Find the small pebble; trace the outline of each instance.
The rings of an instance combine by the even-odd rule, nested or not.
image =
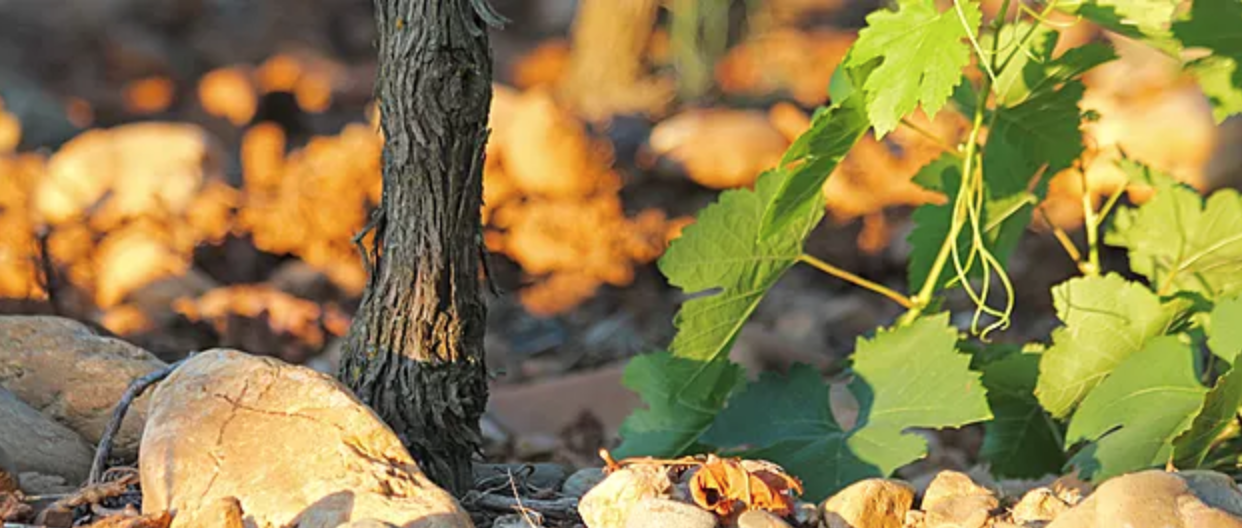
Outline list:
[[[793,516],[795,523],[801,526],[817,526],[821,524],[822,517],[818,506],[813,503],[798,501],[795,505]]]
[[[639,502],[628,517],[625,528],[649,528],[653,527],[672,528],[714,528],[718,525],[716,516],[694,505],[666,499],[648,498]]]
[[[768,512],[757,510],[752,510],[742,513],[737,519],[737,528],[792,528],[789,524],[779,517]]]
[[[565,481],[562,487],[562,494],[569,496],[579,498],[583,496],[592,488],[600,482],[604,480],[605,476],[601,468],[592,467],[580,469],[569,476]]]

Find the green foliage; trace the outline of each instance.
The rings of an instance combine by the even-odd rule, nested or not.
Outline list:
[[[910,114],[920,105],[929,115],[934,114],[943,106],[961,78],[961,71],[970,61],[970,48],[967,40],[975,39],[982,15],[975,2],[959,2],[960,11],[952,8],[943,12],[937,10],[932,0],[899,0],[897,11],[878,10],[867,17],[867,28],[862,30],[845,64],[846,68],[861,67],[876,59],[882,60],[863,85],[868,116],[879,137],[895,129],[902,118]]]
[[[627,385],[643,395],[650,408],[627,419],[623,430],[625,441],[618,452],[674,456],[690,451],[700,435],[708,428],[730,393],[721,391],[734,386],[739,378],[736,366],[727,363],[727,354],[740,329],[773,284],[798,260],[807,234],[823,216],[824,204],[819,189],[840,160],[868,128],[859,108],[851,103],[835,107],[821,114],[792,148],[784,167],[760,176],[754,190],[742,189],[723,192],[718,201],[700,212],[695,223],[687,227],[659,261],[659,267],[673,285],[700,296],[686,302],[676,316],[677,334],[670,347],[671,356],[663,364],[677,362],[685,375],[648,380],[642,370],[651,371],[650,364],[636,363],[627,368]]]
[[[1214,308],[1210,316],[1210,322],[1208,344],[1214,354],[1232,366],[1236,359],[1242,352],[1242,297],[1235,297],[1220,302]]]
[[[1213,107],[1213,115],[1217,123],[1222,122],[1230,116],[1242,113],[1242,81],[1238,78],[1242,74],[1237,61],[1233,59],[1216,56],[1211,56],[1190,62],[1186,68],[1196,79]]]
[[[1045,26],[1020,23],[1005,26],[1000,33],[998,49],[1011,51],[1012,57],[999,76],[994,89],[1002,106],[1013,106],[1027,99],[1052,92],[1059,86],[1075,80],[1088,70],[1115,59],[1118,54],[1110,47],[1100,43],[1091,43],[1067,50],[1059,57],[1053,58],[1059,34]],[[1013,53],[1021,38],[1030,34],[1031,43],[1026,52]]]
[[[1157,48],[1171,53],[1176,51],[1177,43],[1171,37],[1169,29],[1170,22],[1178,4],[1178,0],[1084,0],[1057,4],[1065,6],[1065,11],[1079,15],[1105,28],[1126,36],[1142,40]]]
[[[1184,46],[1205,48],[1213,52],[1210,57],[1193,62],[1189,66],[1213,104],[1215,117],[1218,123],[1231,115],[1242,112],[1242,0],[1194,0],[1189,19],[1173,23],[1172,32]]]
[[[744,380],[741,367],[724,359],[698,361],[676,357],[666,352],[659,352],[637,356],[628,364],[623,377],[623,385],[641,395],[648,408],[637,411],[626,419],[620,431],[625,441],[617,450],[617,456],[630,456],[654,453],[678,453],[699,451],[697,443],[699,437],[709,428],[725,401]]]
[[[1039,355],[1030,353],[1013,353],[1005,357],[988,363],[982,367],[982,381],[987,392],[988,404],[995,418],[985,424],[985,436],[980,456],[989,462],[993,473],[1004,478],[1037,478],[1057,472],[1067,459],[1062,450],[1059,428],[1039,403],[1034,393],[1039,370]]]
[[[1112,228],[1106,235],[1105,242],[1128,249],[1132,269],[1147,278],[1159,294],[1168,295],[1178,291],[1193,292],[1210,299],[1232,296],[1242,291],[1242,228],[1242,196],[1232,190],[1218,191],[1205,201],[1193,190],[1180,185],[1172,177],[1129,163],[1122,166],[1135,177],[1134,173],[1144,171],[1142,178],[1151,179],[1156,193],[1150,201],[1140,207],[1119,211]]]
[[[781,181],[781,186],[762,214],[759,237],[765,239],[779,237],[781,232],[789,227],[789,223],[803,217],[806,211],[813,209],[822,210],[822,186],[832,171],[869,128],[860,96],[844,97],[840,102],[815,116],[809,131],[798,138],[785,155],[781,163],[792,173]]]
[[[1161,304],[1160,299],[1140,284],[1126,281],[1115,273],[1102,276],[1075,278],[1054,287],[1052,291],[1057,313],[1064,326],[1052,332],[1053,345],[1041,356],[1039,379],[1036,392],[1040,402],[1054,417],[1065,419],[1080,401],[1126,358],[1142,349],[1148,340],[1162,334],[1170,327],[1175,314]]]
[[[676,315],[677,334],[667,352],[632,359],[623,381],[649,405],[626,420],[619,455],[671,456],[718,449],[776,461],[804,479],[809,498],[821,498],[861,478],[885,476],[926,454],[927,445],[911,429],[956,427],[984,421],[985,437],[981,455],[1001,477],[1035,478],[1073,464],[1095,479],[1176,461],[1184,467],[1240,457],[1226,451],[1242,445],[1242,436],[1230,424],[1242,403],[1242,373],[1233,367],[1242,348],[1242,201],[1237,191],[1218,191],[1206,199],[1171,178],[1128,159],[1119,164],[1132,183],[1152,186],[1155,197],[1138,207],[1120,205],[1119,194],[1099,205],[1083,199],[1087,250],[1067,250],[1083,274],[1054,286],[1051,293],[1060,323],[1045,343],[1006,347],[980,343],[991,329],[1003,327],[1012,313],[1014,290],[1005,271],[1007,257],[1019,242],[1052,175],[1083,162],[1083,73],[1117,57],[1106,40],[1055,53],[1057,37],[1045,18],[1053,9],[1066,10],[1177,57],[1182,47],[1201,50],[1184,68],[1196,76],[1212,103],[1217,120],[1242,110],[1242,0],[1194,0],[1188,15],[1177,15],[1175,0],[1087,0],[1026,4],[1016,17],[984,23],[977,1],[957,0],[940,12],[931,0],[897,0],[896,9],[873,12],[828,87],[834,106],[817,110],[811,128],[788,148],[779,166],[760,177],[754,189],[727,190],[673,243],[659,265],[671,283],[691,296]],[[866,132],[883,138],[919,109],[933,116],[950,98],[970,123],[969,135],[919,171],[915,182],[948,198],[946,204],[921,206],[913,213],[907,295],[803,255],[804,240],[823,218],[822,184]],[[836,391],[811,367],[794,366],[785,377],[766,373],[750,384],[727,354],[744,324],[771,287],[799,261],[897,301],[908,311],[872,339],[860,339],[847,370],[848,384]],[[969,333],[957,331],[943,312],[943,288],[960,286],[976,309]],[[1102,269],[1100,242],[1125,248],[1136,281]],[[1001,292],[1006,299],[1002,309],[990,305]],[[1197,357],[1206,344],[1215,357]]]
[[[907,270],[909,284],[920,285],[926,281],[936,260],[944,240],[950,231],[954,212],[954,206],[962,180],[961,173],[961,165],[956,158],[946,154],[923,167],[913,180],[928,189],[946,194],[949,199],[947,204],[925,204],[916,209],[913,214],[914,227],[907,239],[911,246],[910,258]],[[953,275],[949,269],[943,267],[935,289],[941,289]],[[969,251],[969,241],[964,233],[960,233],[958,242],[960,251]]]
[[[1078,467],[1085,478],[1103,479],[1129,471],[1162,464],[1170,459],[1173,439],[1189,428],[1196,412],[1201,406],[1206,389],[1197,381],[1191,347],[1174,336],[1164,336],[1150,340],[1143,349],[1129,356],[1083,401],[1070,422],[1066,438],[1067,447],[1079,441],[1088,440],[1094,442],[1075,455],[1069,462]]]
[[[860,339],[855,355],[849,392],[857,402],[858,413],[851,427],[843,427],[833,416],[829,406],[828,388],[817,373],[805,366],[793,369],[786,380],[770,374],[734,397],[704,440],[718,446],[754,446],[749,454],[769,459],[792,469],[803,479],[807,496],[818,500],[861,478],[885,476],[899,467],[926,455],[926,440],[906,430],[917,427],[928,428],[956,427],[991,418],[977,372],[969,371],[970,357],[957,351],[956,331],[948,325],[948,314],[922,318],[906,326],[880,332],[873,340]]]
[[[1179,437],[1175,443],[1176,460],[1180,465],[1196,467],[1202,464],[1216,439],[1234,419],[1242,403],[1242,369],[1237,368],[1236,359],[1242,352],[1242,297],[1237,297],[1219,303],[1210,314],[1211,327],[1208,342],[1212,352],[1234,366],[1224,375],[1217,379],[1215,386],[1208,393],[1189,430]]]

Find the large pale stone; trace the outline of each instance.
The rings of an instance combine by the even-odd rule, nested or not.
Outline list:
[[[34,408],[79,434],[90,444],[97,444],[115,406],[132,380],[166,365],[144,350],[117,339],[98,336],[85,325],[68,319],[45,316],[0,316],[0,385]],[[112,455],[124,458],[135,458],[148,403],[145,396],[137,400],[129,410],[122,428],[114,441]]]
[[[55,422],[27,405],[5,389],[0,388],[0,453],[7,455],[12,466],[8,471],[0,466],[0,478],[5,474],[15,477],[22,472],[35,472],[59,476],[75,483],[82,482],[88,474],[93,455],[91,448],[73,431]]]
[[[903,525],[906,514],[910,509],[914,498],[914,490],[906,483],[894,480],[878,479],[867,479],[851,485],[823,502],[821,508],[825,524],[830,528],[899,528]]]
[[[141,448],[140,465],[144,512],[170,510],[179,516],[218,504],[219,499],[235,497],[250,527],[334,528],[341,524],[371,519],[406,528],[459,528],[472,526],[468,516],[449,494],[428,480],[391,430],[335,380],[307,368],[289,365],[271,358],[254,357],[241,352],[216,349],[189,359],[154,391]]]
[[[1181,528],[1242,528],[1242,521],[1221,510],[1210,507],[1194,495],[1184,479],[1175,474],[1157,470],[1151,470],[1120,476],[1104,482],[1096,491],[1075,507],[1057,516],[1046,528],[1086,528],[1099,526]]]
[[[631,514],[636,510],[638,503],[646,499],[667,499],[673,496],[675,483],[671,479],[667,468],[657,463],[636,463],[612,472],[601,482],[590,489],[579,502],[578,510],[585,524],[591,528],[621,528],[625,527]]]

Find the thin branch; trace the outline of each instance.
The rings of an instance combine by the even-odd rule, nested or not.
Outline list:
[[[900,124],[919,134],[932,142],[944,152],[957,158],[962,160],[962,155],[958,148],[953,146],[946,141],[925,128],[911,121],[907,118],[901,118]]]
[[[1051,228],[1055,237],[1068,255],[1076,264],[1081,262],[1082,256],[1080,252],[1066,232],[1052,221],[1042,204],[1037,209],[1045,221]]]
[[[187,358],[173,363],[161,369],[153,371],[131,382],[118,402],[97,446],[88,479],[88,485],[98,484],[106,468],[107,460],[110,456],[114,438],[117,433],[130,406],[146,389],[164,379],[189,358],[193,356],[193,352]]]
[[[547,517],[563,519],[573,519],[577,517],[578,498],[568,497],[550,500],[529,498],[520,500],[514,497],[499,494],[472,492],[463,497],[462,502],[495,511],[510,512],[521,509],[533,510]]]
[[[914,303],[906,296],[892,289],[849,272],[807,254],[801,254],[797,260],[813,267],[828,274],[884,296],[896,302],[906,309],[914,308]]]

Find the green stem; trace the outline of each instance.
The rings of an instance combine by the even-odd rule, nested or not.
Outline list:
[[[1126,186],[1121,186],[1111,195],[1097,215],[1097,229],[1102,224],[1118,201],[1121,196],[1126,190]]]
[[[992,82],[996,82],[996,75],[993,71],[986,56],[985,56],[972,27],[968,22],[964,10],[961,5],[961,0],[954,0],[953,5],[970,43],[979,58],[979,64],[986,74],[988,79]]]
[[[1053,231],[1054,236],[1067,254],[1076,265],[1080,265],[1082,256],[1067,233],[1059,226],[1054,223],[1042,206],[1038,206],[1037,209],[1042,216],[1045,222]]]
[[[971,198],[967,192],[970,180],[973,173],[978,146],[978,138],[983,124],[984,106],[982,102],[975,108],[971,130],[963,157],[963,173],[961,187],[956,198],[954,213],[954,220],[925,281],[913,299],[913,306],[902,319],[902,323],[911,321],[920,315],[922,311],[929,303],[949,258],[951,253],[955,248],[964,222],[958,221],[963,203]],[[985,77],[983,94],[990,90],[990,80]]]
[[[1080,264],[1080,270],[1086,276],[1094,276],[1099,274],[1100,270],[1098,235],[1099,222],[1097,220],[1097,213],[1093,205],[1087,178],[1085,171],[1080,171],[1082,182],[1082,205],[1084,213],[1084,227],[1086,231],[1088,250],[1088,261]]]
[[[911,309],[914,305],[911,299],[900,293],[887,287],[859,276],[830,264],[807,254],[801,254],[797,260],[813,267],[828,274],[884,296],[896,302],[907,309]]]
[[[1013,48],[1007,57],[1001,64],[1000,71],[1005,69],[1016,55],[1024,49],[1027,43],[1039,27],[1039,23],[1053,11],[1058,3],[1057,0],[1051,0],[1038,15],[1034,17],[1036,21]],[[999,30],[996,40],[999,41]],[[1024,10],[1029,8],[1022,6]]]
[[[946,141],[925,128],[911,121],[907,118],[902,118],[900,124],[917,133],[932,142],[944,152],[957,158],[962,160],[962,155],[958,148],[951,145]]]

